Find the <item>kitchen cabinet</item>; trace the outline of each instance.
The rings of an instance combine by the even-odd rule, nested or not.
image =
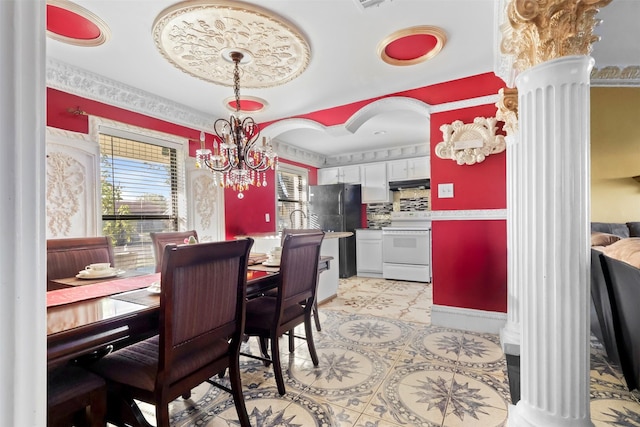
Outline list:
[[[326,168],[318,169],[318,184],[320,185],[341,183],[356,184],[361,184],[360,169],[359,164],[354,166],[349,166]]]
[[[414,158],[397,160],[387,162],[387,172],[389,181],[396,181],[416,179],[426,178],[430,178],[430,156],[423,156]]]
[[[356,232],[356,251],[357,275],[364,277],[382,277],[382,230],[378,229],[358,229]]]
[[[387,167],[386,162],[362,164],[361,167],[362,203],[372,203],[389,202],[391,199],[388,183],[387,174]]]

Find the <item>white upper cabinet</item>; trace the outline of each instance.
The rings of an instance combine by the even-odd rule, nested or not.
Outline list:
[[[354,166],[335,167],[318,169],[318,185],[343,183],[352,184],[361,184],[360,169],[360,165],[356,165]]]
[[[396,181],[425,178],[430,178],[430,156],[423,156],[414,158],[397,160],[387,162],[387,172],[389,181]]]
[[[387,176],[387,166],[385,162],[379,163],[361,164],[362,192],[362,203],[387,202],[391,200]]]

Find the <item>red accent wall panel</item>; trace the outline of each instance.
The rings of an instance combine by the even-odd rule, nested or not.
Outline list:
[[[439,128],[444,124],[449,124],[456,120],[460,120],[464,123],[472,123],[476,117],[494,117],[496,113],[496,108],[493,104],[434,114],[431,117],[431,166],[432,210],[504,209],[506,205],[506,152],[488,156],[483,162],[472,165],[458,165],[455,161],[436,157],[434,150],[436,145],[443,140],[442,132]],[[454,183],[454,197],[441,199],[436,196],[439,183]],[[502,125],[499,121],[498,126]]]
[[[498,312],[507,312],[507,273],[506,220],[452,220],[450,221],[434,221],[432,232],[433,242],[432,267],[434,304]]]

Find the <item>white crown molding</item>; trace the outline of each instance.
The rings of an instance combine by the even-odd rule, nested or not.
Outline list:
[[[272,144],[276,153],[277,153],[279,158],[293,161],[303,163],[310,166],[320,168],[325,166],[325,156],[320,154],[289,145],[285,143],[279,142],[276,140],[272,140]]]
[[[431,211],[431,217],[432,221],[459,220],[506,220],[507,216],[507,209],[483,209],[481,210],[449,210]]]
[[[430,107],[431,114],[462,109],[467,108],[474,107],[482,105],[491,104],[495,104],[499,99],[499,94],[492,94],[494,95],[489,95],[452,102],[434,105]]]
[[[115,81],[96,74],[47,57],[46,78],[46,86],[82,97],[122,108],[131,111],[188,127],[204,130],[213,128],[213,122],[212,118],[201,112],[152,94]]]
[[[334,156],[328,156],[323,167],[329,167],[336,166],[359,163],[366,163],[424,156],[430,155],[428,143],[424,143],[407,146],[361,152],[342,154]]]
[[[605,66],[600,68],[594,67],[591,72],[590,83],[592,87],[640,87],[640,65],[621,65],[619,66]]]

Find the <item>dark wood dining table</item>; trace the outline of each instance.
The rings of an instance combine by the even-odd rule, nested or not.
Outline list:
[[[74,278],[58,279],[60,284],[69,288],[47,292],[48,301],[58,300],[58,302],[48,302],[47,310],[47,354],[49,366],[54,366],[82,357],[90,357],[97,354],[108,346],[119,348],[157,334],[160,298],[158,294],[151,293],[146,287],[159,280],[159,272],[135,277],[137,289],[122,291],[122,285],[132,281],[130,277],[104,279],[100,281],[84,281]],[[279,270],[257,266],[247,272],[247,297],[251,298],[277,286]],[[98,296],[66,301],[65,294],[78,294],[80,286],[94,286],[93,291],[100,287]],[[319,273],[328,269],[331,258],[325,256],[320,258]],[[113,291],[104,291],[105,288],[113,288]]]

